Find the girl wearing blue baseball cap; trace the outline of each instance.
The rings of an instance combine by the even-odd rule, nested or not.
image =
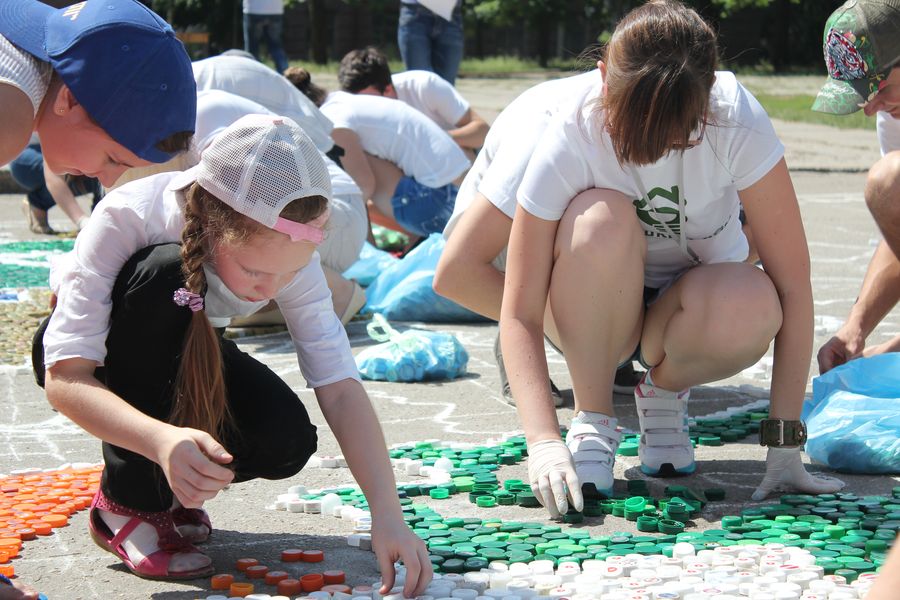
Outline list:
[[[0,137],[0,165],[12,161],[27,145],[33,132],[38,132],[47,164],[53,172],[96,177],[106,186],[111,186],[126,168],[164,162],[187,147],[195,122],[196,92],[189,57],[169,25],[137,0],[88,0],[57,10],[36,0],[4,0],[0,5]]]
[[[813,336],[813,308],[808,251],[797,200],[783,156],[783,147],[762,107],[731,73],[716,70],[717,52],[715,33],[695,11],[676,1],[654,0],[632,10],[617,26],[599,62],[601,84],[587,88],[550,122],[531,157],[516,195],[518,202],[510,236],[500,323],[504,360],[528,442],[529,477],[535,494],[553,515],[582,506],[582,485],[592,493],[611,494],[620,433],[613,410],[613,375],[618,364],[636,359],[649,369],[633,393],[641,431],[639,450],[641,472],[654,476],[688,475],[697,469],[686,412],[691,387],[730,377],[756,364],[774,341],[769,419],[760,422],[760,444],[767,447],[766,474],[752,496],[757,501],[777,489],[829,494],[843,487],[841,480],[807,473],[800,454],[806,431],[799,420],[809,373]],[[542,323],[549,304],[573,383],[576,412],[563,442],[549,390]],[[742,205],[749,218],[764,269],[746,263],[748,244],[738,217]]]

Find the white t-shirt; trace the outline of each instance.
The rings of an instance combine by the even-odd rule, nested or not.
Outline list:
[[[256,102],[278,115],[289,117],[302,127],[321,151],[328,152],[334,144],[330,136],[332,124],[310,100],[287,79],[268,67],[254,60],[238,56],[216,56],[192,63],[198,91],[216,89],[228,92]]]
[[[0,83],[9,84],[21,90],[28,96],[32,103],[35,116],[47,91],[52,73],[52,68],[49,63],[40,61],[30,54],[20,49],[10,42],[4,36],[0,35]]]
[[[283,14],[284,10],[284,4],[283,0],[243,0],[243,14],[259,14],[266,15]]]
[[[78,357],[103,364],[106,354],[105,344],[109,329],[112,290],[119,272],[130,257],[139,250],[154,244],[180,242],[184,220],[183,209],[184,199],[183,188],[193,181],[193,170],[182,172],[163,173],[126,184],[107,195],[94,211],[89,224],[77,237],[74,249],[65,259],[54,264],[51,280],[55,282],[59,301],[44,337],[45,363],[48,367],[61,360]],[[318,254],[314,253],[311,260],[274,298],[284,316],[298,355],[299,366],[310,387],[318,387],[349,378],[360,379],[345,330],[335,313]],[[247,302],[235,296],[207,264],[205,268],[208,285],[205,311],[213,326],[224,327],[233,316],[246,316],[263,308],[269,301]]]
[[[469,160],[449,135],[423,114],[402,102],[389,98],[367,95],[357,95],[339,91],[330,94],[321,110],[333,123],[335,128],[346,128],[356,133],[365,152],[394,163],[408,176],[425,185],[434,188],[440,187],[452,182],[470,166]]]
[[[637,215],[647,237],[648,251],[645,269],[645,286],[662,288],[695,263],[680,245],[683,236],[689,249],[704,263],[742,261],[747,257],[748,245],[740,226],[738,192],[756,183],[781,160],[784,150],[765,111],[751,94],[728,72],[717,72],[710,100],[710,121],[698,146],[683,152],[670,152],[654,164],[634,168],[618,164],[608,134],[596,128],[603,120],[592,103],[579,102],[578,110],[559,115],[547,128],[528,166],[518,193],[518,202],[530,213],[544,220],[559,220],[571,200],[582,191],[594,188],[606,188],[619,191],[634,199]],[[683,235],[678,222],[683,220],[685,226]]]
[[[453,129],[470,108],[469,103],[458,93],[453,85],[434,73],[421,70],[412,70],[392,75],[392,83],[400,100],[420,111],[445,130]]]
[[[881,111],[877,113],[877,133],[880,145],[882,156],[893,151],[900,150],[900,119],[895,118],[886,112]]]
[[[550,119],[562,110],[567,110],[575,98],[582,98],[593,90],[598,93],[602,80],[598,69],[586,73],[542,83],[528,89],[511,102],[496,118],[474,163],[460,187],[453,212],[443,233],[448,238],[465,211],[471,204],[476,193],[480,193],[511,219],[515,216],[516,194],[529,161]]]

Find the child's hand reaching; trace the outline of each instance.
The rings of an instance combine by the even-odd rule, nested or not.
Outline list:
[[[386,520],[380,519],[373,520],[372,531],[372,543],[379,565],[383,584],[378,593],[385,595],[393,588],[395,580],[394,564],[398,559],[402,561],[406,569],[406,577],[403,589],[404,598],[411,598],[422,595],[434,576],[432,566],[423,541],[414,534],[402,519],[390,518]]]
[[[232,481],[234,473],[221,465],[230,463],[233,458],[215,439],[206,432],[194,429],[173,427],[159,441],[155,460],[162,468],[169,484],[179,502],[186,508],[200,508],[205,501],[215,497],[217,493]]]

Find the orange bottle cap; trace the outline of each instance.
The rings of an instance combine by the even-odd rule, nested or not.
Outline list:
[[[254,585],[251,583],[239,582],[235,582],[230,585],[229,592],[230,596],[237,597],[245,597],[253,593],[254,589]]]
[[[42,520],[50,524],[54,528],[62,527],[67,525],[68,521],[68,517],[66,515],[50,513],[41,517],[41,521]]]
[[[50,524],[44,521],[36,521],[29,523],[29,526],[35,531],[37,535],[48,535],[52,533],[52,528]]]
[[[32,540],[36,538],[36,531],[32,528],[27,527],[16,530],[22,541]]]
[[[10,560],[10,556],[8,552],[4,550],[5,551],[0,551],[0,564],[6,563]]]
[[[234,576],[230,574],[218,574],[211,577],[211,586],[212,590],[225,590],[229,589],[234,580]]]
[[[333,595],[336,593],[341,593],[350,594],[352,590],[350,586],[345,584],[332,584],[330,585],[326,585],[321,588],[321,591],[326,592]]]
[[[303,562],[307,562],[311,563],[320,562],[324,560],[324,553],[320,550],[306,550],[302,552],[302,558]]]
[[[246,571],[249,567],[254,566],[259,564],[259,560],[252,558],[241,558],[236,561],[236,569],[242,572]]]
[[[291,577],[288,573],[284,571],[269,571],[265,576],[264,580],[266,584],[271,585],[276,585],[280,582]]]
[[[298,562],[303,560],[303,551],[299,549],[287,549],[282,551],[281,556],[281,560],[284,562]]]
[[[332,584],[340,584],[344,583],[346,578],[344,571],[338,570],[331,570],[323,572],[324,580],[325,584],[331,585]]]
[[[300,581],[292,578],[284,579],[277,584],[277,594],[285,596],[293,596],[299,594],[303,591],[302,585]]]
[[[10,578],[15,575],[15,571],[13,565],[5,564],[0,566],[0,574]]]
[[[324,579],[322,573],[312,573],[301,576],[300,581],[303,592],[312,592],[321,590],[324,584]]]
[[[268,567],[263,565],[253,565],[247,567],[244,572],[247,577],[253,579],[263,579],[268,571]]]
[[[11,547],[20,548],[22,544],[20,539],[16,537],[5,537],[0,539],[0,548]]]

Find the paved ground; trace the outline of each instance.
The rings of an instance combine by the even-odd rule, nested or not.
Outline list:
[[[854,299],[878,235],[860,197],[866,167],[878,156],[873,133],[776,123],[786,144],[810,242],[816,310],[816,346],[824,342],[839,326]],[[377,577],[372,554],[346,546],[343,537],[348,531],[343,521],[328,517],[267,511],[263,508],[290,485],[302,484],[311,488],[349,483],[349,471],[309,468],[287,482],[257,481],[233,486],[208,504],[216,531],[207,547],[218,569],[229,571],[238,557],[251,556],[274,568],[281,550],[290,547],[325,549],[325,569],[339,568],[347,571],[350,583],[368,583]],[[517,428],[514,410],[498,397],[498,375],[491,354],[496,325],[440,327],[456,334],[470,352],[469,375],[453,382],[408,385],[367,382],[366,386],[381,418],[388,443],[433,439],[480,442]],[[22,557],[14,561],[17,574],[47,593],[51,600],[128,598],[187,599],[209,595],[209,580],[180,583],[149,582],[130,575],[113,556],[102,552],[89,541],[85,511],[51,536],[26,544]],[[20,367],[0,367],[0,472],[29,467],[52,468],[64,463],[100,460],[99,443],[50,409],[27,369]],[[705,529],[724,514],[735,514],[745,505],[763,470],[764,451],[750,438],[740,443],[698,450],[698,473],[677,482],[698,487],[724,487],[729,492],[725,502],[710,504],[695,525]],[[749,403],[767,395],[771,362],[768,356],[753,368],[727,380],[693,390],[690,415],[703,416],[726,407]],[[321,454],[336,454],[338,449],[310,392],[306,391],[286,334],[242,340],[242,346],[263,360],[298,390],[320,430]],[[460,87],[481,113],[491,118],[507,102],[531,82],[520,80],[461,80]],[[474,516],[524,520],[543,520],[543,510],[517,508],[477,509],[461,495],[445,501],[427,500],[446,516]],[[0,197],[0,239],[33,239],[18,208],[20,196]],[[887,493],[896,483],[892,477],[846,477],[850,489],[857,493]],[[635,529],[621,517],[588,518],[583,525],[595,533]],[[617,483],[624,488],[624,479],[641,478],[637,458],[619,457],[616,468]],[[900,320],[896,311],[883,323],[872,342],[881,341],[900,332]],[[638,427],[630,398],[618,397],[616,406],[625,427]],[[561,358],[551,355],[551,375],[566,390],[570,384]],[[348,330],[357,349],[367,344],[363,324],[355,321]],[[524,477],[524,466],[504,467],[500,478]],[[558,411],[564,424],[571,416],[571,393],[565,406]],[[650,480],[651,491],[659,497],[666,482]],[[62,224],[60,215],[51,213],[51,222]]]

